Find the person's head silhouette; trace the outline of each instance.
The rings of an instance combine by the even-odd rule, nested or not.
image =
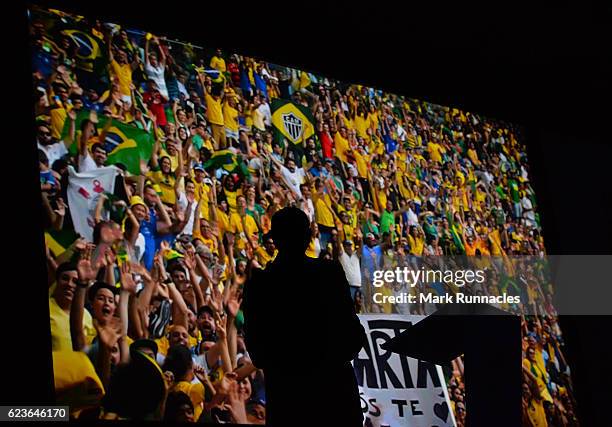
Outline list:
[[[288,207],[280,210],[273,215],[271,222],[271,233],[280,256],[303,256],[305,251],[309,244],[311,236],[310,223],[308,218],[302,210],[294,207]]]

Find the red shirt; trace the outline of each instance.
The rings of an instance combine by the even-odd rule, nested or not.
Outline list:
[[[329,132],[320,132],[319,135],[320,138],[323,155],[324,159],[325,158],[333,159],[332,149],[333,145],[333,141]]]
[[[145,92],[143,96],[143,100],[147,105],[150,112],[155,116],[157,125],[160,126],[166,126],[167,122],[167,118],[165,112],[163,100],[158,92],[153,93]]]

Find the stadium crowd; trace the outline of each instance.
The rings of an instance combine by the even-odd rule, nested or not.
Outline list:
[[[373,303],[371,281],[375,270],[420,263],[422,258],[445,255],[509,257],[520,255],[543,257],[544,249],[525,149],[515,126],[482,116],[340,82],[216,49],[200,49],[147,34],[54,11],[32,10],[31,21],[34,103],[49,278],[49,301],[56,388],[60,400],[70,402],[73,418],[134,418],[264,424],[265,416],[264,377],[250,361],[244,342],[240,305],[244,286],[252,269],[265,268],[277,253],[269,233],[272,214],[286,206],[300,206],[312,221],[312,239],[306,255],[339,260],[345,271],[357,313],[428,314],[428,307]],[[540,316],[524,316],[524,426],[577,426],[563,343],[548,290],[532,290],[528,296]],[[105,128],[98,126],[102,117],[133,126],[153,135],[152,157],[140,162],[140,173],[132,173],[121,162],[112,162],[119,170],[114,193],[102,196],[94,217],[93,241],[78,237],[65,247],[51,245],[54,235],[75,229],[67,194],[69,167],[84,173],[110,164]],[[297,144],[279,136],[272,106],[273,99],[286,100],[311,112],[312,135]],[[462,361],[454,361],[448,387],[458,427],[464,425],[465,413]],[[379,291],[389,295],[407,291],[399,284],[385,284]],[[96,42],[100,52],[84,52],[83,34]],[[89,112],[85,120],[76,119],[81,112]]]

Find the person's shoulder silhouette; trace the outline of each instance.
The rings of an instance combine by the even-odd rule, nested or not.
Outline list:
[[[305,213],[297,208],[284,208],[273,215],[271,235],[278,250],[277,257],[263,270],[255,270],[245,285],[243,308],[246,347],[255,366],[264,370],[267,404],[267,423],[271,425],[304,425],[294,417],[296,413],[304,414],[306,402],[315,400],[325,402],[324,415],[318,412],[315,418],[304,418],[304,424],[321,423],[321,416],[347,426],[362,425],[362,415],[358,389],[351,363],[366,342],[365,332],[355,312],[344,271],[338,261],[325,261],[306,257],[305,252],[311,238],[310,223]]]

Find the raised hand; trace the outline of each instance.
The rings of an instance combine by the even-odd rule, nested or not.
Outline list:
[[[120,270],[120,274],[121,288],[131,294],[135,294],[136,292],[137,286],[133,278],[130,263],[122,263]]]
[[[217,336],[220,340],[225,340],[227,336],[227,316],[221,317],[220,312],[216,312],[215,315],[216,332]]]
[[[103,325],[94,318],[93,321],[93,325],[97,332],[101,344],[110,349],[116,344],[121,337],[122,333],[122,324],[121,320],[117,317],[113,317]]]
[[[230,382],[229,388],[227,392],[227,401],[229,408],[228,408],[232,417],[232,422],[239,424],[244,424],[248,423],[246,412],[245,404],[240,395],[238,382],[235,379]]]
[[[238,296],[238,292],[237,289],[233,289],[230,294],[227,304],[227,309],[229,313],[230,316],[234,318],[236,317],[239,309],[242,302],[242,295]]]
[[[96,269],[93,268],[91,260],[93,252],[93,248],[89,247],[81,253],[80,259],[77,264],[77,269],[78,277],[80,282],[90,282],[95,280],[97,274]]]
[[[184,255],[184,261],[183,259],[184,264],[190,271],[195,270],[196,262],[194,254],[189,251],[186,251]]]

